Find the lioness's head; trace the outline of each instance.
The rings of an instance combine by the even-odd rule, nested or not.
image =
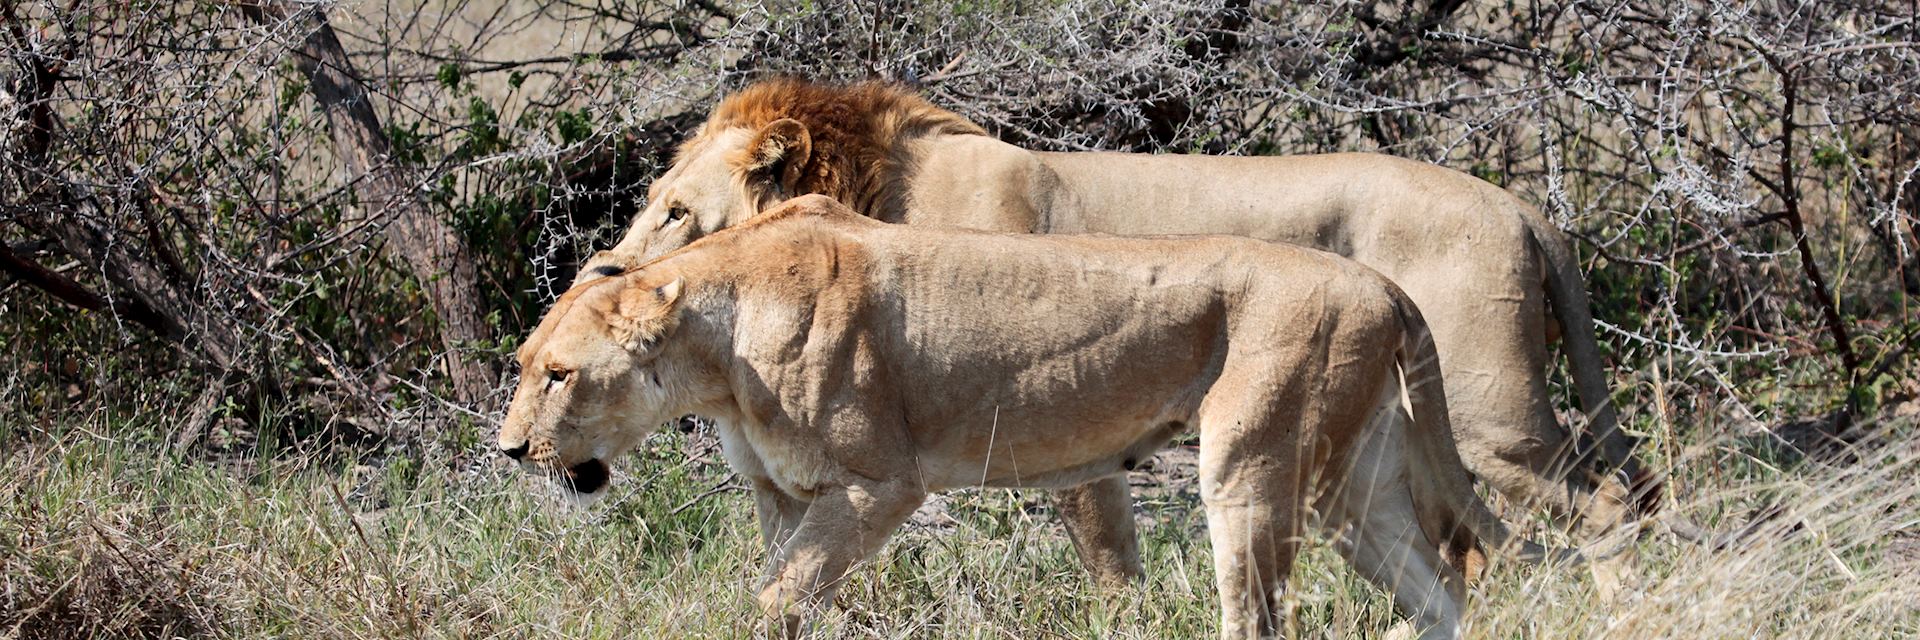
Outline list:
[[[578,286],[560,298],[518,352],[519,383],[496,442],[505,455],[557,475],[564,485],[583,497],[598,497],[610,481],[609,461],[628,451],[661,424],[684,413],[691,378],[674,340],[682,280],[659,281],[640,272]]]
[[[673,165],[650,185],[646,208],[636,216],[627,234],[616,247],[590,258],[576,279],[576,284],[631,268],[725,228],[739,225],[784,200],[806,194],[824,194],[867,214],[897,193],[897,142],[909,136],[935,134],[985,135],[982,129],[958,115],[934,106],[905,88],[887,84],[824,85],[785,79],[758,83],[723,99],[697,133],[680,148]]]

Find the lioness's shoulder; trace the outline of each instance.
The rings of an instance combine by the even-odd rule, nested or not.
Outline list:
[[[765,223],[794,218],[811,218],[832,220],[839,219],[868,219],[834,198],[819,194],[807,194],[784,201],[760,216],[754,219],[754,223]]]
[[[738,264],[753,264],[770,267],[816,253],[802,248],[832,246],[837,248],[827,253],[838,253],[859,244],[874,228],[894,226],[865,217],[833,198],[818,194],[802,196],[787,200],[743,224],[722,230],[695,242],[682,252],[698,247],[728,255],[727,259]]]

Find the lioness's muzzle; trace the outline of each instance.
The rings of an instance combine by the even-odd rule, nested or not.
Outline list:
[[[529,450],[530,446],[530,441],[522,441],[519,445],[508,448],[502,448],[501,452],[511,459],[517,461],[522,460]]]
[[[610,478],[610,470],[607,464],[597,459],[593,459],[572,466],[567,471],[567,479],[572,489],[579,493],[588,494],[596,492],[607,484]]]

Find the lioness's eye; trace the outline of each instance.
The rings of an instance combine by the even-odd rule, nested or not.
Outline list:
[[[674,205],[668,209],[667,218],[667,222],[675,222],[681,220],[688,214],[688,210],[684,206],[678,205]]]
[[[570,372],[566,370],[550,368],[548,371],[548,377],[550,381],[556,383],[565,381]]]

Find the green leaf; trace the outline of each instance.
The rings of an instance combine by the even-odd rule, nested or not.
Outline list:
[[[436,78],[441,85],[449,89],[455,89],[460,83],[464,74],[461,69],[456,63],[449,62],[441,65],[436,72]]]
[[[564,144],[573,144],[587,139],[593,135],[593,124],[590,115],[585,108],[575,111],[562,110],[554,113],[554,122],[555,126]]]
[[[1829,145],[1821,145],[1815,149],[1812,155],[1812,160],[1816,167],[1825,170],[1829,170],[1844,165],[1847,159],[1846,153],[1837,146]]]

